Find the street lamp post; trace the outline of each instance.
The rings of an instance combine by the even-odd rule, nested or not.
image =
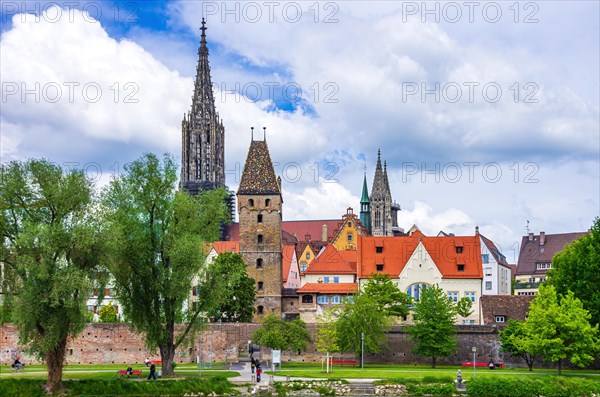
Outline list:
[[[364,333],[361,333],[361,369],[364,369]]]
[[[475,346],[472,347],[473,357],[474,378],[473,376],[474,380],[476,377],[476,352],[477,350]]]

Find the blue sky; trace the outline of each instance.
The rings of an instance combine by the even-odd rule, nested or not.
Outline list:
[[[39,157],[86,168],[102,185],[125,164],[146,151],[180,153],[180,123],[191,102],[201,18],[205,16],[216,105],[226,127],[226,158],[229,186],[235,190],[248,146],[250,126],[265,127],[276,170],[284,178],[285,219],[338,218],[348,206],[358,207],[364,166],[371,185],[378,147],[389,166],[393,198],[401,204],[400,223],[406,230],[415,222],[427,233],[448,232],[472,235],[475,225],[506,250],[521,239],[527,219],[535,232],[557,233],[586,230],[600,211],[599,2],[489,2],[381,2],[305,2],[86,1],[75,2],[3,2],[1,7],[0,66],[2,72],[1,161]]]

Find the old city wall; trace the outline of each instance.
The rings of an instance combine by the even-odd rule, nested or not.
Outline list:
[[[66,354],[66,364],[87,364],[112,363],[119,364],[142,363],[145,358],[160,359],[160,354],[145,349],[143,336],[131,330],[128,325],[120,323],[94,323],[88,325],[80,335],[68,343]],[[185,344],[176,351],[175,359],[177,363],[193,363],[200,354],[203,362],[237,361],[240,354],[244,354],[251,336],[259,324],[247,324],[225,323],[223,324],[211,324],[208,329],[195,335],[192,343]],[[457,336],[459,341],[456,353],[450,357],[438,359],[438,364],[459,364],[463,361],[471,361],[473,357],[472,346],[477,347],[477,361],[487,361],[491,358],[523,366],[522,359],[511,359],[509,355],[499,352],[500,346],[496,329],[488,326],[460,326]],[[365,362],[412,364],[428,364],[430,360],[411,354],[413,345],[403,327],[394,327],[388,334],[388,348],[378,354],[365,354]],[[5,324],[1,329],[0,342],[1,359],[3,363],[10,363],[17,354],[26,363],[39,363],[37,359],[27,353],[26,347],[18,345],[18,331],[11,324]],[[307,352],[301,355],[292,354],[291,361],[306,362],[320,362],[322,357],[316,350],[315,345],[311,343]],[[313,341],[316,333],[315,324],[308,324]],[[261,352],[261,360],[269,360],[269,350]],[[290,352],[285,352],[282,357],[287,362],[290,358]],[[351,354],[346,358],[354,358]]]

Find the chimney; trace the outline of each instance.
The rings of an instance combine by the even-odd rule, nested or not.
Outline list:
[[[530,232],[528,236],[528,241],[533,241],[534,239],[534,233]]]
[[[305,242],[308,242],[306,243],[310,242],[311,238],[311,235],[307,233],[306,235],[305,233]]]
[[[540,246],[543,246],[545,243],[545,232],[540,232],[540,238],[539,242]]]
[[[324,224],[322,226],[322,232],[321,239],[323,242],[327,242],[328,240],[328,233],[327,226],[328,225]]]
[[[478,235],[479,235],[479,226],[476,226],[475,229],[475,234]]]

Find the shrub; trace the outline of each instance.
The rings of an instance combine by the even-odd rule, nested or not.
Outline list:
[[[468,396],[473,397],[536,397],[540,396],[549,397],[590,397],[594,393],[600,393],[600,383],[585,379],[560,377],[546,377],[542,380],[521,378],[517,379],[506,379],[480,378],[470,381],[467,388]]]

